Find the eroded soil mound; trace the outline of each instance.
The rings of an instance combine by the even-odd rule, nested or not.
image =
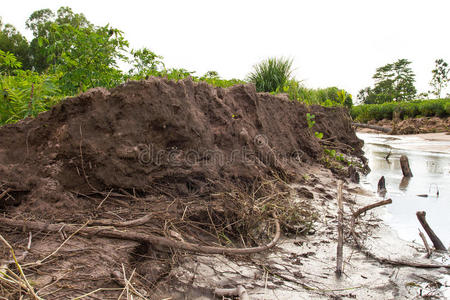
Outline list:
[[[162,79],[152,79],[147,81],[129,82],[109,91],[99,88],[69,99],[38,117],[0,128],[0,202],[4,215],[10,219],[43,222],[49,224],[90,224],[113,224],[151,214],[151,218],[132,230],[204,245],[230,244],[233,239],[235,246],[255,246],[270,239],[269,220],[274,212],[279,215],[284,229],[300,228],[311,220],[312,210],[306,203],[290,203],[290,192],[282,182],[304,181],[304,166],[319,162],[322,157],[324,145],[360,157],[362,142],[355,136],[348,113],[342,108],[307,107],[278,96],[256,92],[252,85],[241,85],[225,89],[185,80],[176,83]],[[176,251],[159,248],[144,242],[96,237],[92,232],[87,237],[79,235],[67,242],[62,250],[52,256],[53,265],[40,264],[29,270],[38,289],[55,282],[46,292],[53,298],[72,296],[97,288],[118,287],[117,271],[136,269],[138,274],[135,278],[149,288],[170,274],[170,265],[176,263]],[[46,236],[43,228],[33,236],[33,245],[26,258],[27,262],[37,261],[55,250],[61,242],[59,233]],[[18,249],[25,249],[27,235],[11,227],[7,238]],[[308,128],[306,112],[315,113],[316,126]],[[102,294],[117,297],[120,292],[105,289]],[[314,130],[325,133],[322,141],[314,137]],[[73,282],[74,276],[80,279]]]
[[[393,121],[385,119],[378,121],[373,120],[368,122],[368,124],[373,125],[381,126],[387,128],[396,128],[391,134],[418,134],[425,133],[450,132],[450,117],[445,118],[431,117],[424,117],[420,118],[413,118],[397,121],[395,125]]]

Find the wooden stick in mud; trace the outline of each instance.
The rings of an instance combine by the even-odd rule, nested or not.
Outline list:
[[[0,200],[12,190],[9,188],[8,188],[0,194]]]
[[[386,177],[382,176],[381,177],[378,182],[378,187],[377,189],[378,193],[386,193],[385,178]]]
[[[440,239],[437,236],[431,228],[427,222],[425,217],[427,212],[423,211],[419,211],[415,213],[417,217],[422,226],[432,242],[436,250],[438,250],[447,251],[447,250]]]
[[[338,206],[338,235],[337,254],[336,263],[337,261],[336,273],[339,278],[342,275],[343,265],[343,239],[344,235],[343,230],[343,208],[342,185],[342,181],[339,181],[338,184],[337,194]]]
[[[363,213],[374,208],[388,204],[391,204],[392,202],[391,198],[386,200],[380,201],[366,206],[359,209],[357,211],[353,213],[353,217],[354,219],[356,218]]]
[[[430,247],[429,246],[425,236],[424,235],[420,230],[419,228],[419,235],[421,238],[423,242],[427,252],[427,256],[425,257],[429,258],[431,256],[432,252]]]
[[[408,159],[409,158],[405,155],[401,155],[400,159],[400,163],[402,171],[404,177],[413,177],[413,175],[411,171]]]

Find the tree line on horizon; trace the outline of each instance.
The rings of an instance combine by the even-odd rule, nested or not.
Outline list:
[[[372,78],[375,82],[374,87],[367,87],[359,91],[358,98],[365,104],[380,104],[390,102],[403,102],[413,100],[419,98],[424,99],[432,95],[441,99],[441,94],[448,84],[449,80],[450,68],[447,62],[442,59],[435,59],[435,67],[432,71],[432,78],[430,82],[432,90],[424,93],[418,94],[415,85],[415,75],[410,66],[412,62],[406,59],[400,59],[393,63],[390,63],[378,68]]]

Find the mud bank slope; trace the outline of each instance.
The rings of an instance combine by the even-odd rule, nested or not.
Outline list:
[[[445,118],[431,117],[423,117],[421,118],[412,118],[395,122],[391,120],[385,119],[377,121],[373,120],[368,122],[369,125],[374,125],[384,127],[384,128],[393,130],[392,134],[406,135],[413,134],[437,133],[450,131],[450,117]],[[365,132],[377,132],[372,129],[362,128],[358,128],[358,131]]]
[[[37,291],[51,299],[73,297],[98,289],[95,296],[117,298],[124,286],[123,271],[128,278],[134,269],[134,282],[141,294],[150,296],[157,287],[176,285],[173,271],[189,253],[137,237],[129,238],[133,233],[203,246],[252,247],[265,243],[272,238],[273,215],[277,215],[283,232],[308,232],[312,221],[318,215],[309,201],[312,194],[307,187],[295,189],[286,184],[294,182],[310,187],[322,179],[311,174],[311,165],[321,169],[320,161],[323,154],[323,143],[350,156],[362,157],[362,141],[357,138],[351,124],[351,119],[345,110],[338,108],[307,107],[278,96],[256,92],[253,86],[241,85],[226,89],[212,87],[206,84],[184,80],[177,83],[163,79],[152,79],[147,81],[129,82],[111,90],[94,89],[77,97],[71,98],[38,117],[0,128],[0,201],[3,217],[0,222],[2,233],[22,257],[27,273]],[[315,127],[308,128],[306,112],[315,113]],[[325,133],[322,142],[313,136],[314,130]],[[33,232],[31,248],[25,252],[28,241],[28,232]],[[82,230],[72,238],[73,227],[83,225]],[[8,289],[10,298],[18,297],[19,291]],[[37,263],[49,254],[51,264]],[[300,195],[303,201],[292,201],[292,195]],[[55,225],[60,225],[59,233],[51,232]],[[341,175],[346,175],[346,166],[342,165]],[[8,250],[3,248],[3,257],[8,257]],[[62,238],[66,241],[61,249]]]

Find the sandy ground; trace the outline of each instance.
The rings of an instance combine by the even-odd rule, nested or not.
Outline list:
[[[410,150],[421,151],[437,152],[442,153],[450,153],[450,134],[445,132],[437,133],[416,134],[412,135],[392,135],[380,134],[379,132],[369,129],[363,129],[356,132],[361,133],[368,133],[373,134],[380,137],[384,137],[390,140],[389,145],[394,148]]]
[[[419,299],[427,295],[445,299],[450,296],[450,269],[424,269],[383,264],[368,257],[354,247],[354,243],[349,233],[349,226],[345,230],[344,263],[344,275],[338,279],[335,273],[336,264],[337,228],[336,181],[328,170],[312,168],[312,179],[321,179],[308,188],[314,195],[319,218],[314,229],[314,234],[298,237],[285,237],[277,247],[269,253],[254,255],[244,260],[231,257],[205,255],[186,256],[182,264],[173,273],[179,282],[179,288],[173,292],[178,292],[179,299],[212,299],[214,288],[231,288],[243,284],[251,299]],[[424,259],[425,251],[422,246],[400,240],[392,230],[382,223],[380,216],[386,208],[380,207],[364,215],[358,228],[365,246],[380,257],[418,262],[432,263],[434,260]],[[354,184],[345,185],[344,200],[344,212],[348,226],[352,211],[361,206],[378,201],[377,197]],[[447,258],[434,254],[435,263],[448,263]]]
[[[434,141],[445,141],[450,142],[450,133],[447,133],[444,132],[440,133],[436,133],[420,134],[414,135],[417,137],[421,138],[425,140]]]

